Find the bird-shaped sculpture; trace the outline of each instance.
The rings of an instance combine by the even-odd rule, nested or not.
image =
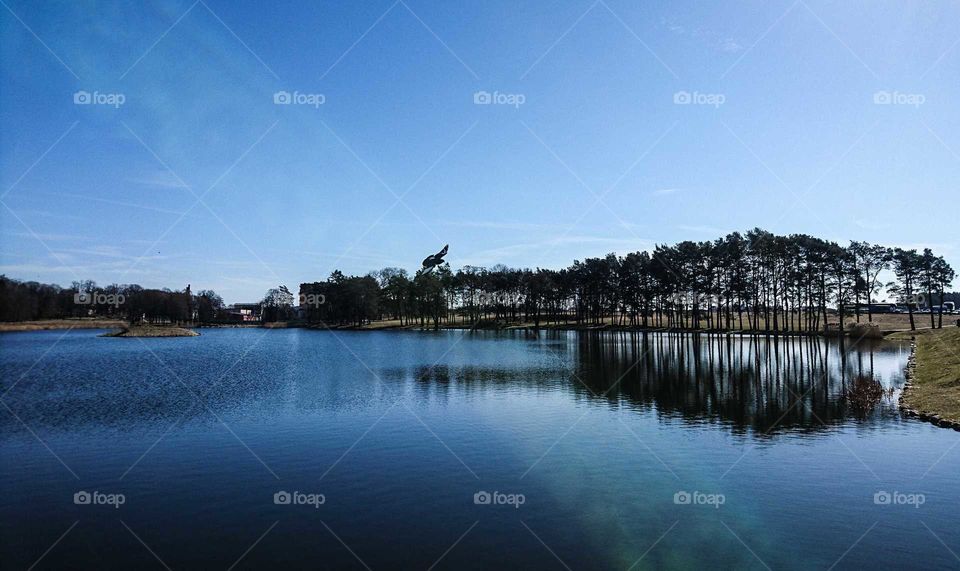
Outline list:
[[[445,245],[438,253],[431,255],[425,258],[422,263],[422,267],[421,272],[428,273],[444,262],[443,258],[448,252],[449,245]]]

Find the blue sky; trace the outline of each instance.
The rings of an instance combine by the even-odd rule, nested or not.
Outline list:
[[[0,93],[0,272],[16,278],[68,284],[75,279],[216,290],[229,302],[260,299],[267,288],[323,279],[335,268],[358,274],[389,265],[416,269],[423,257],[449,242],[451,264],[563,267],[576,258],[632,251],[686,239],[709,239],[757,225],[778,233],[803,232],[840,241],[854,239],[935,250],[960,269],[957,223],[960,170],[960,4],[955,2],[791,1],[703,2],[428,2],[424,0],[347,2],[147,1],[127,6],[114,3],[3,1],[0,17],[2,89]],[[274,104],[278,90],[320,104]],[[498,95],[492,104],[475,104],[477,91]],[[95,103],[75,104],[77,91],[88,92]]]

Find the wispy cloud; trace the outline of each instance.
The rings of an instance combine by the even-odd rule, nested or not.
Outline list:
[[[614,238],[578,235],[574,236],[551,237],[543,240],[520,243],[467,253],[460,261],[466,265],[487,266],[500,263],[510,265],[525,265],[520,260],[538,259],[540,254],[554,249],[553,257],[562,258],[562,264],[569,264],[576,258],[601,256],[610,251],[621,254],[637,251],[650,250],[656,245],[654,240],[639,238]]]
[[[696,225],[678,225],[677,228],[684,231],[714,235],[719,238],[724,232],[723,230],[712,226]]]
[[[175,176],[171,173],[166,171],[159,171],[151,173],[147,173],[140,175],[126,178],[126,182],[132,183],[137,185],[161,188],[173,188],[186,189],[187,187]]]
[[[725,38],[717,42],[716,48],[723,52],[732,53],[737,53],[741,51],[746,48],[742,44],[732,38]]]
[[[47,265],[39,263],[27,263],[25,264],[0,264],[0,274],[4,274],[20,280],[29,280],[31,275],[41,275],[46,276],[52,274],[56,274],[65,276],[70,279],[75,279],[75,275],[71,269],[60,265]]]
[[[125,260],[120,260],[98,263],[77,263],[72,259],[64,259],[65,264],[52,258],[50,263],[37,262],[20,264],[0,264],[0,273],[21,279],[30,279],[30,275],[41,276],[41,281],[51,281],[55,283],[68,284],[79,276],[85,279],[93,279],[99,283],[111,283],[110,276],[124,275],[131,265]],[[125,283],[130,283],[147,278],[152,278],[154,282],[167,284],[164,280],[170,276],[166,273],[155,269],[143,268],[138,267],[131,270],[126,275]]]
[[[66,248],[55,250],[59,253],[63,253],[89,257],[98,257],[130,260],[134,260],[139,257],[125,254],[121,248],[117,246],[107,245],[95,245],[90,247],[80,248]],[[154,255],[143,258],[157,260],[166,258],[165,256]]]
[[[272,248],[267,251],[281,251],[292,254],[322,258],[350,260],[378,264],[397,265],[402,266],[409,262],[392,257],[372,254],[351,253],[345,254],[341,252],[327,251],[286,250],[272,249]]]
[[[662,189],[658,189],[651,192],[650,194],[657,196],[661,196],[674,194],[682,190],[678,188],[664,188]]]
[[[869,230],[881,230],[886,229],[891,227],[891,224],[872,220],[858,219],[854,220],[855,225],[861,228]]]
[[[145,210],[161,213],[180,216],[181,212],[147,205],[97,197],[93,197],[67,193],[62,193],[40,192],[39,194],[79,200],[95,202]],[[188,217],[196,218],[197,216],[191,213],[184,215]]]
[[[38,218],[48,218],[60,220],[74,220],[72,221],[84,220],[84,218],[80,216],[69,214],[54,212],[46,210],[26,209],[21,209],[17,208],[16,210],[19,215],[25,219]],[[41,194],[43,193],[36,192],[35,194]]]
[[[226,292],[233,292],[240,291],[259,290],[265,292],[269,289],[277,287],[279,284],[274,280],[264,278],[243,276],[223,276],[221,279],[225,287],[221,288]]]
[[[463,228],[478,228],[500,230],[527,230],[538,231],[555,230],[559,228],[564,228],[562,224],[529,223],[514,221],[463,221],[445,220],[438,223],[445,226],[453,226]]]
[[[660,17],[660,26],[673,33],[677,35],[683,35],[686,31],[684,27],[673,20],[665,17]]]
[[[699,41],[711,49],[727,53],[737,53],[747,48],[744,44],[733,37],[723,35],[716,31],[706,27],[700,26],[690,29],[674,20],[669,18],[661,18],[660,23],[661,28],[665,29],[676,36],[689,37]]]
[[[203,263],[216,266],[220,269],[228,269],[244,271],[244,272],[259,273],[263,271],[263,266],[258,260],[230,260],[224,259],[222,260],[203,260]]]
[[[919,242],[915,243],[898,243],[886,244],[890,247],[893,247],[908,250],[914,249],[918,251],[921,251],[926,248],[931,249],[935,255],[940,255],[951,256],[957,249],[957,245],[954,243],[932,243]]]
[[[92,237],[77,235],[50,233],[43,233],[13,232],[6,232],[7,235],[25,238],[33,240],[39,239],[45,242],[72,242],[89,241],[94,240]]]

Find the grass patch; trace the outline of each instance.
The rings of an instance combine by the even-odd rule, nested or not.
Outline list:
[[[56,319],[35,321],[7,322],[0,323],[0,332],[38,331],[45,330],[86,329],[111,329],[127,327],[128,325],[125,321],[114,319],[104,319],[78,318],[76,319]]]
[[[916,337],[916,366],[911,386],[904,396],[905,405],[922,413],[935,414],[946,420],[960,422],[960,328],[952,327],[925,333]]]

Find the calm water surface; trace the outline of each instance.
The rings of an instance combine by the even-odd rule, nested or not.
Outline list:
[[[0,567],[49,569],[326,568],[405,568],[642,569],[771,569],[958,568],[960,548],[960,434],[904,417],[895,409],[908,347],[892,343],[840,347],[835,342],[617,333],[326,332],[301,330],[202,330],[201,338],[107,339],[92,331],[0,334],[3,398],[0,413]],[[873,376],[891,392],[870,411],[854,410],[843,396],[858,376]],[[276,504],[273,498],[280,491],[324,495],[322,506]],[[122,505],[77,505],[74,493],[124,494]],[[508,494],[523,505],[474,503],[478,492]]]

